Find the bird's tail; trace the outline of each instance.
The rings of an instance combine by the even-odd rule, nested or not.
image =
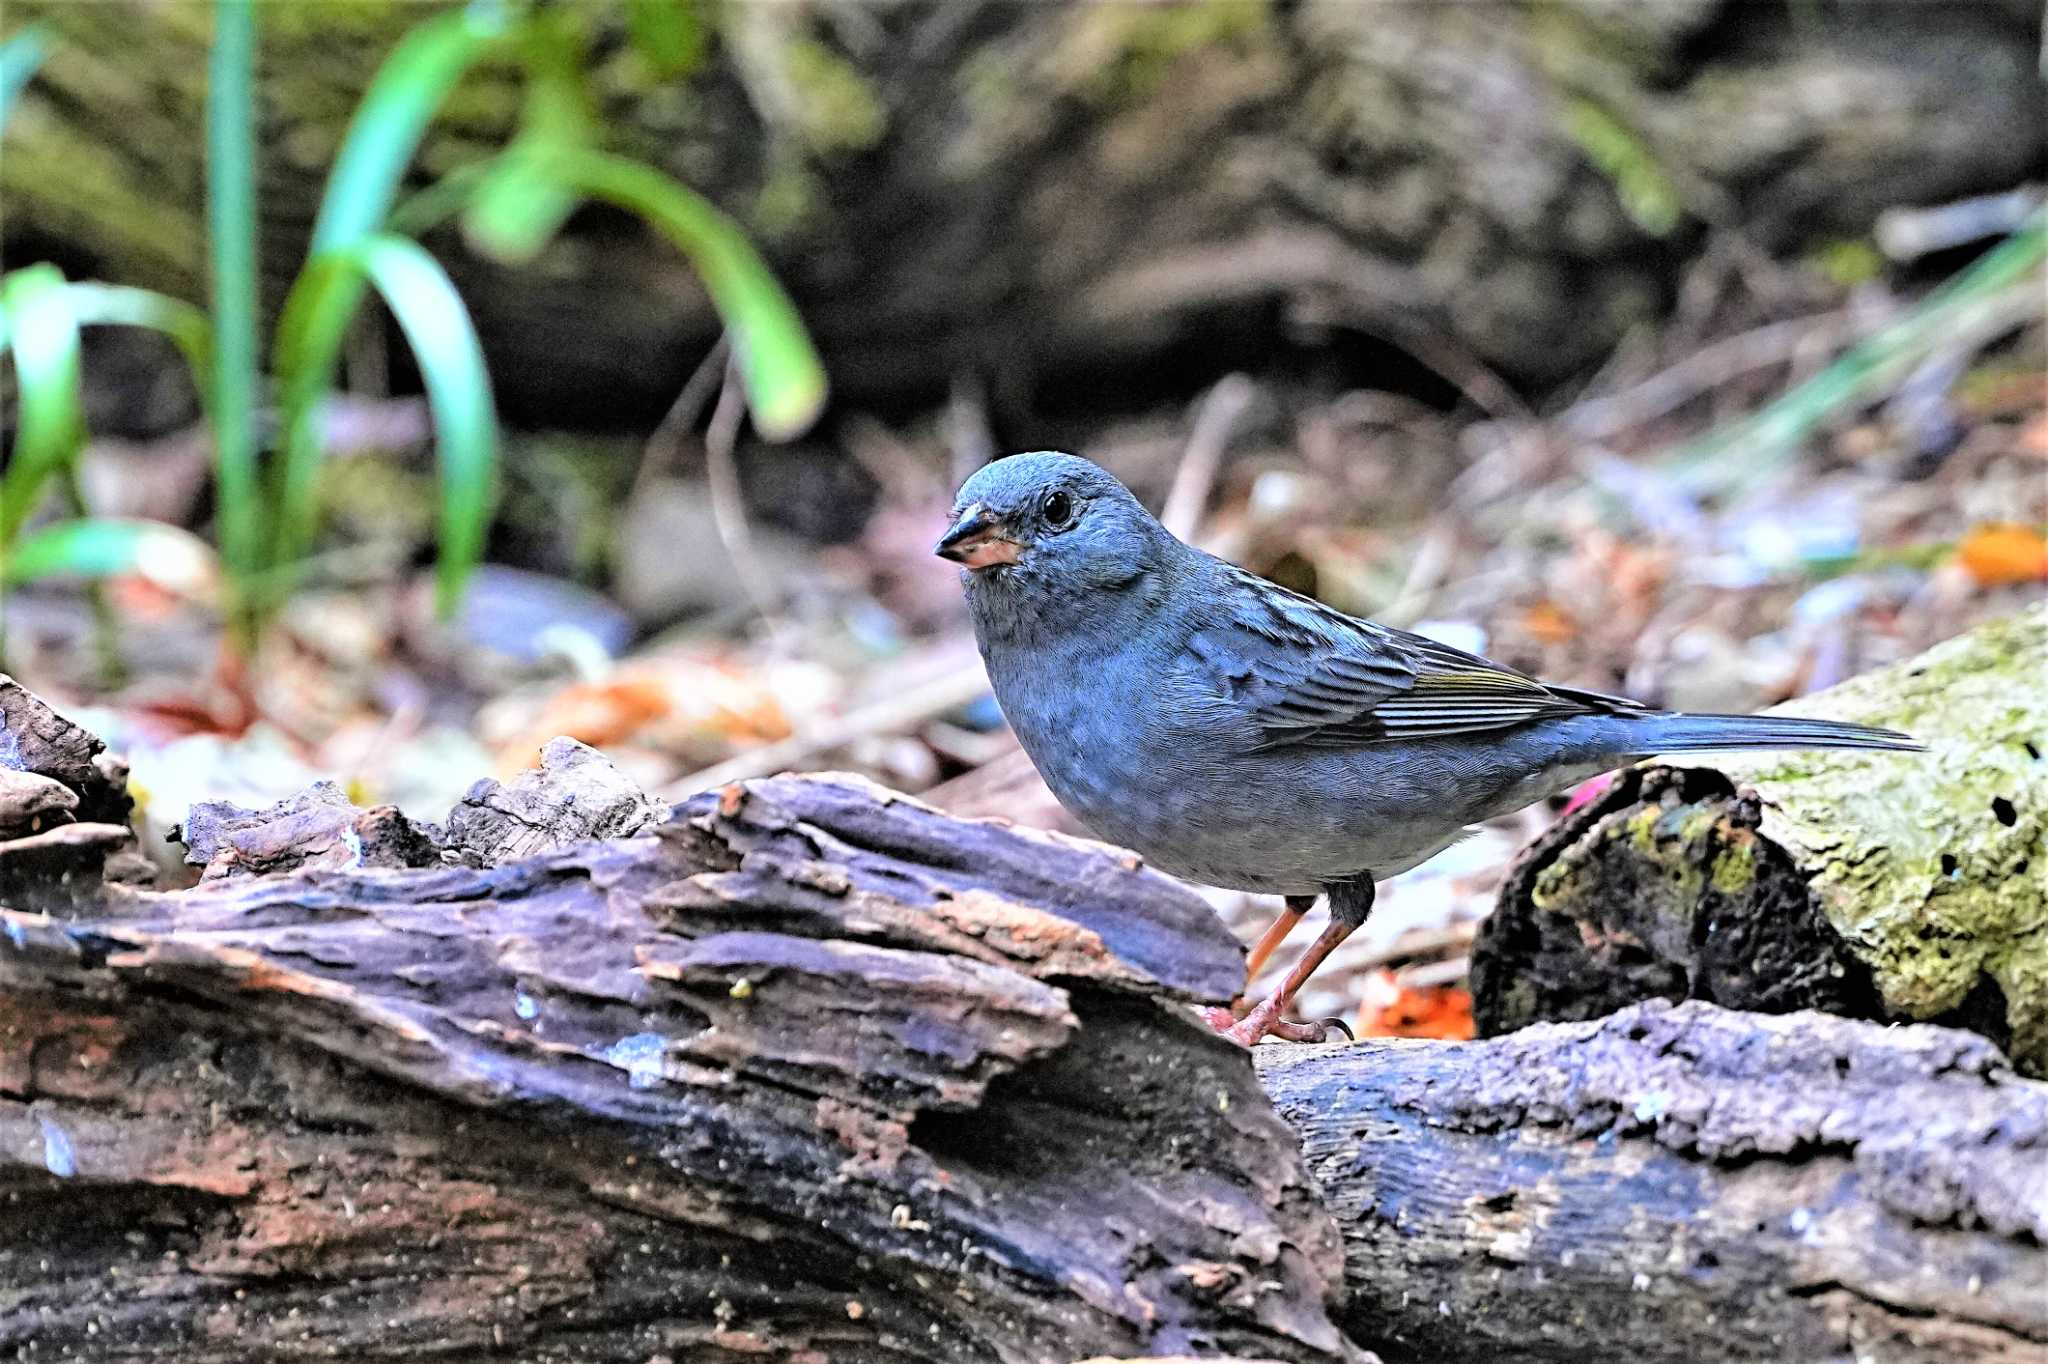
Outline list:
[[[1647,715],[1631,720],[1631,750],[1641,754],[1732,749],[1852,749],[1922,751],[1926,746],[1909,735],[1893,730],[1845,722],[1787,716],[1672,713]]]

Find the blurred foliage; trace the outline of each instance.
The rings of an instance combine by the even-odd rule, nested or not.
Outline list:
[[[1747,486],[1795,458],[1806,438],[1841,411],[1896,384],[1918,364],[1981,333],[1998,334],[2017,322],[2039,316],[2044,262],[2048,262],[2048,209],[2037,210],[2025,225],[1896,320],[1861,342],[1820,372],[1751,415],[1721,427],[1664,455],[1660,466],[1682,486],[1695,495],[1726,494]]]
[[[6,119],[15,99],[43,59],[47,44],[39,27],[31,26],[0,45],[0,132],[4,132]]]
[[[253,0],[216,0],[207,107],[207,166],[212,318],[187,302],[144,290],[66,280],[54,265],[31,265],[0,280],[0,348],[13,352],[21,394],[16,439],[0,489],[0,584],[53,575],[94,577],[145,571],[172,543],[126,523],[81,521],[20,539],[53,481],[75,493],[84,440],[79,327],[109,324],[150,327],[168,334],[186,356],[214,437],[218,532],[236,635],[244,648],[303,578],[321,525],[322,408],[367,293],[377,293],[413,353],[433,416],[440,481],[438,607],[451,613],[480,558],[496,500],[499,435],[489,375],[467,310],[442,267],[411,237],[453,216],[477,250],[509,265],[532,261],[585,199],[605,200],[637,214],[678,247],[701,276],[732,337],[736,365],[757,430],[771,441],[797,436],[814,421],[826,397],[826,375],[791,301],[732,220],[660,171],[601,151],[603,131],[587,80],[590,47],[579,10],[480,0],[412,27],[379,67],[336,152],[305,261],[289,291],[273,342],[268,381],[279,410],[271,458],[259,460],[259,411],[265,392],[258,360],[255,103],[256,5]],[[517,131],[505,146],[457,167],[400,205],[397,196],[425,133],[466,75],[487,60],[512,60],[525,76]],[[695,69],[707,39],[695,7],[647,2],[629,3],[629,38],[651,71],[669,77]],[[0,45],[0,119],[39,61],[45,39],[33,28]]]
[[[1612,181],[1625,214],[1644,232],[1655,237],[1668,236],[1680,223],[1684,206],[1675,183],[1659,163],[1648,143],[1594,100],[1575,95],[1564,102],[1564,128],[1592,163]]]
[[[1812,253],[1813,262],[1823,276],[1840,287],[1849,288],[1880,278],[1887,262],[1881,251],[1870,240],[1838,238],[1819,244]]]

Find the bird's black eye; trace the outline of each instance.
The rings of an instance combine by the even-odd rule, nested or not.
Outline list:
[[[1048,527],[1057,530],[1064,529],[1072,524],[1075,518],[1075,509],[1072,497],[1067,492],[1055,490],[1046,496],[1042,505],[1043,518]]]

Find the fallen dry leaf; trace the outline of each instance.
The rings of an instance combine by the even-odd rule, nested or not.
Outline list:
[[[563,734],[595,747],[610,746],[636,734],[650,722],[669,713],[673,706],[668,688],[656,679],[622,674],[603,681],[571,684],[551,698],[529,730],[502,751],[498,767],[501,776],[537,765],[541,745],[552,738]]]
[[[2048,580],[2048,542],[2039,530],[2019,525],[1994,523],[1974,527],[1957,545],[1957,557],[1980,587],[1993,587]]]
[[[1468,990],[1455,986],[1414,987],[1401,985],[1393,972],[1382,968],[1367,979],[1359,1017],[1359,1035],[1458,1040],[1469,1040],[1475,1036],[1471,998]]]
[[[1523,614],[1522,627],[1533,638],[1545,644],[1562,645],[1572,642],[1579,635],[1579,626],[1572,616],[1555,602],[1546,598],[1531,605]]]

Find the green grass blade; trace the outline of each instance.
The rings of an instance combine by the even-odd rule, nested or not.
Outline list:
[[[400,237],[380,237],[366,243],[365,267],[396,319],[417,361],[434,419],[441,484],[440,539],[437,569],[437,607],[444,616],[453,613],[469,575],[480,561],[494,503],[498,437],[494,398],[483,353],[467,310],[441,266],[419,245]]]
[[[19,404],[16,441],[0,487],[0,554],[13,542],[35,507],[46,480],[75,461],[85,437],[80,381],[81,371],[79,333],[63,274],[53,265],[37,263],[0,279],[0,307],[7,315],[6,332],[18,376]]]
[[[676,244],[700,275],[731,335],[755,428],[768,440],[788,440],[806,431],[822,409],[827,392],[826,374],[792,302],[737,225],[703,198],[660,171],[621,157],[586,150],[551,153],[545,159],[549,173],[588,196],[611,202],[637,213]]]
[[[594,145],[598,135],[597,117],[583,76],[589,48],[583,27],[570,12],[557,8],[535,12],[520,26],[517,47],[526,72],[525,101],[520,131],[504,154],[490,162],[490,170],[476,190],[464,219],[465,236],[477,250],[502,262],[514,264],[530,261],[550,240],[577,205],[581,196],[538,168],[523,154],[529,151],[556,152]]]
[[[258,234],[255,199],[256,171],[254,68],[257,41],[254,0],[217,0],[206,109],[207,207],[214,329],[207,406],[213,427],[220,544],[232,578],[238,581],[256,569],[261,509],[258,502],[256,416],[258,397]],[[238,603],[234,608],[245,645],[248,623]]]
[[[170,591],[189,596],[206,591],[217,581],[216,561],[211,550],[197,536],[167,523],[137,519],[92,518],[57,522],[26,535],[0,566],[0,586],[11,587],[39,579],[55,578],[95,580],[113,576],[138,575]]]
[[[273,570],[298,562],[309,550],[317,522],[317,478],[323,451],[320,427],[320,405],[333,378],[346,331],[360,304],[365,284],[349,248],[337,248],[310,257],[295,279],[280,316],[271,366],[278,392],[280,465],[276,473],[275,521],[266,565]],[[273,576],[265,605],[273,604],[283,585]]]
[[[397,204],[386,219],[385,230],[400,235],[418,238],[460,215],[497,168],[496,157],[489,160],[466,164],[455,168]]]
[[[16,99],[46,55],[46,45],[41,25],[31,25],[0,45],[0,132],[4,132],[8,116]]]
[[[68,285],[73,314],[79,326],[120,325],[151,329],[168,337],[178,348],[188,366],[202,406],[211,409],[213,375],[213,330],[207,314],[196,306],[169,296],[141,288],[87,281]]]
[[[395,235],[381,234],[312,257],[295,286],[280,324],[277,364],[283,394],[284,474],[277,562],[295,564],[309,549],[317,522],[317,474],[322,455],[318,407],[335,371],[342,341],[366,280],[384,298],[414,354],[434,417],[441,478],[441,506],[437,601],[443,612],[453,609],[468,575],[479,562],[493,504],[498,436],[494,402],[482,351],[466,309],[441,266],[417,243]]]
[[[410,31],[381,65],[357,108],[333,167],[316,221],[310,251],[314,255],[381,230],[403,176],[432,117],[454,85],[506,28],[500,7],[472,5],[426,21]]]

